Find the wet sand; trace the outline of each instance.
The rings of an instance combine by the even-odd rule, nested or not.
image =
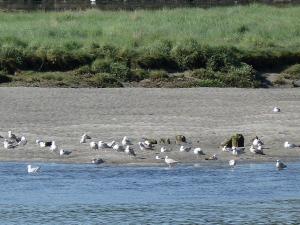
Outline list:
[[[230,159],[235,158],[242,162],[274,161],[279,158],[285,161],[294,161],[300,159],[300,149],[284,149],[283,144],[286,140],[293,143],[300,144],[300,89],[247,89],[225,88],[157,89],[129,88],[117,89],[69,89],[47,88],[11,88],[1,87],[0,92],[0,99],[1,118],[0,135],[7,136],[7,131],[12,130],[14,134],[27,136],[28,142],[26,146],[10,150],[4,149],[2,143],[0,147],[0,161],[21,161],[30,162],[37,161],[79,163],[89,163],[92,158],[99,157],[104,159],[106,163],[140,165],[150,165],[164,162],[155,159],[155,155],[159,153],[160,144],[152,151],[140,151],[137,145],[133,146],[138,157],[130,158],[126,154],[109,150],[105,150],[91,151],[88,144],[79,144],[80,136],[85,132],[92,136],[94,141],[107,141],[115,140],[121,142],[122,136],[127,135],[135,144],[143,137],[159,139],[169,137],[172,141],[177,134],[185,135],[190,145],[202,148],[206,155],[198,158],[191,152],[179,152],[179,145],[173,144],[167,147],[172,151],[165,154],[161,153],[162,158],[166,155],[183,163],[226,163]],[[220,150],[219,146],[223,140],[235,133],[242,133],[246,140],[246,153],[236,157]],[[55,140],[59,147],[73,151],[71,155],[62,157],[46,149],[40,148],[35,144],[35,139],[50,140]],[[254,155],[249,152],[250,139],[257,135],[262,138],[265,143],[265,156]],[[213,162],[204,160],[204,158],[216,153],[219,159]],[[283,112],[277,113],[271,112],[274,106],[279,106]]]

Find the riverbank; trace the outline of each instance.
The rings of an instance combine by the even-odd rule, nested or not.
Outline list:
[[[7,131],[11,130],[18,135],[23,135],[29,140],[27,145],[11,150],[6,150],[0,145],[0,161],[8,161],[82,163],[90,163],[93,158],[100,157],[108,164],[149,164],[164,163],[154,158],[161,148],[159,143],[153,151],[140,151],[136,143],[143,137],[158,139],[165,138],[170,138],[173,144],[165,146],[172,152],[157,154],[162,157],[166,155],[183,163],[227,163],[228,159],[236,158],[241,162],[272,162],[279,158],[285,161],[297,161],[300,156],[300,149],[283,149],[284,141],[299,144],[300,120],[300,89],[245,89],[231,88],[155,89],[132,88],[120,89],[101,89],[29,88],[1,88],[0,90],[1,99],[0,104],[2,118],[0,135],[7,136]],[[93,141],[102,140],[108,142],[114,140],[120,143],[124,135],[128,136],[135,144],[133,148],[138,156],[130,158],[126,154],[107,150],[91,151],[88,144],[79,144],[80,137],[84,132],[92,136]],[[221,151],[220,144],[234,133],[242,133],[245,137],[246,153],[238,157]],[[201,147],[206,155],[197,158],[192,152],[184,153],[179,152],[179,145],[174,144],[175,136],[180,134],[186,136],[188,144],[194,147]],[[35,139],[48,140],[55,140],[58,147],[73,151],[71,155],[62,157],[46,149],[40,148],[35,144]],[[250,139],[257,135],[262,138],[265,143],[265,156],[253,155],[249,152]],[[219,159],[215,161],[208,161],[204,159],[216,153]],[[274,106],[280,107],[282,112],[273,114],[272,110]]]
[[[32,12],[28,13],[20,12],[0,12],[0,26],[2,30],[0,37],[0,84],[7,86],[68,87],[119,87],[128,86],[149,87],[238,87],[251,88],[289,85],[293,87],[299,86],[300,74],[298,69],[297,75],[285,74],[285,70],[289,67],[300,63],[299,33],[300,29],[298,18],[300,7],[296,6],[282,8],[253,4],[255,5],[200,9],[195,8],[183,9],[178,9],[123,11],[102,11],[92,10],[75,12]],[[261,74],[267,71],[279,74],[275,80],[266,80]]]

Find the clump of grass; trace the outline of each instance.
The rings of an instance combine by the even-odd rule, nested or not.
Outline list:
[[[134,81],[140,81],[146,79],[150,78],[149,77],[149,73],[150,75],[149,71],[142,69],[136,68],[138,69],[135,69],[131,70],[131,80]]]
[[[273,81],[273,84],[279,86],[287,84],[287,83],[283,76],[279,76],[278,78]]]
[[[294,65],[293,65],[289,67],[282,72],[283,76],[285,79],[296,80],[300,80],[300,64],[296,64]]]
[[[169,77],[168,73],[166,71],[162,70],[158,70],[156,71],[151,71],[149,75],[150,80],[155,81],[163,80],[167,80]]]
[[[185,41],[178,45],[173,48],[171,54],[174,59],[179,66],[182,70],[200,68],[205,67],[207,61],[208,53],[209,55],[208,50],[207,48],[200,45],[196,40],[191,39],[186,41]]]
[[[109,74],[101,73],[102,74],[97,74],[89,79],[88,83],[92,86],[94,87],[101,88],[106,88],[119,87],[123,87],[122,83],[119,82],[116,78]]]

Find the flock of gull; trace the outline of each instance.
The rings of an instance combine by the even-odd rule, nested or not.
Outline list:
[[[98,141],[89,141],[89,147],[92,150],[97,150],[101,149],[106,151],[107,149],[111,149],[117,152],[123,152],[130,157],[136,157],[136,153],[133,148],[133,144],[131,140],[125,135],[120,143],[114,141],[114,140],[110,142]],[[3,144],[4,149],[13,149],[19,146],[25,146],[27,143],[27,139],[23,136],[19,137],[11,132],[13,131],[8,131],[8,137],[6,138],[0,136],[0,139],[4,139]],[[36,140],[36,144],[41,148],[48,148],[51,152],[55,152],[61,156],[67,156],[73,153],[72,151],[61,148],[59,149],[55,141]],[[249,150],[252,154],[265,155],[263,149],[264,144],[262,140],[256,136],[253,140]],[[231,147],[223,146],[222,151],[230,153],[235,156],[238,156],[245,153],[245,147],[239,147],[233,146]],[[155,145],[149,140],[143,137],[141,141],[137,143],[140,150],[142,151],[153,150]],[[180,162],[171,158],[169,158],[166,154],[164,158],[156,155],[155,160],[163,160],[169,167],[173,167]],[[199,147],[195,147],[192,152],[197,158],[205,154],[203,150]],[[85,133],[81,137],[79,143],[84,144],[93,138]],[[178,152],[189,152],[193,149],[191,146],[181,145]],[[41,167],[32,167],[32,165],[28,165],[27,168],[28,173],[35,173],[39,171]],[[300,145],[293,144],[286,141],[283,146],[286,148],[295,148],[300,147]],[[276,164],[276,169],[283,169],[287,166],[284,163],[277,159]],[[94,158],[91,162],[95,164],[99,164],[105,162],[100,158]],[[170,151],[165,145],[160,148],[160,153],[166,153]],[[216,154],[205,158],[205,160],[217,160],[218,158]],[[228,162],[230,167],[234,167],[237,163],[235,159],[232,159]],[[280,112],[280,108],[276,107],[272,111],[276,113]]]

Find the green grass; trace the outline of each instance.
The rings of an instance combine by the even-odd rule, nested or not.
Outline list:
[[[22,82],[32,79],[38,84],[45,82],[53,85],[57,84],[63,86],[120,86],[121,82],[139,81],[157,76],[155,71],[179,72],[201,69],[205,71],[213,71],[213,76],[209,73],[201,73],[183,85],[188,86],[216,86],[255,87],[259,86],[255,70],[261,70],[273,68],[278,66],[285,67],[289,65],[300,63],[300,6],[279,8],[271,6],[253,4],[248,6],[236,6],[205,9],[195,8],[125,11],[100,11],[96,10],[56,12],[0,12],[0,70],[8,74],[13,74],[17,71],[35,71],[31,77],[22,72]],[[46,74],[40,72],[67,71],[66,75]]]
[[[17,42],[20,46],[46,46],[52,48],[60,46],[70,49],[75,49],[89,47],[92,43],[111,44],[120,47],[131,48],[136,47],[140,48],[151,45],[158,40],[169,40],[173,43],[179,43],[184,42],[188,39],[195,39],[204,44],[219,46],[228,45],[246,49],[277,48],[299,48],[300,40],[300,7],[295,6],[282,8],[262,5],[225,7],[206,9],[193,8],[175,9],[167,9],[151,11],[142,10],[134,11],[102,11],[94,10],[74,12],[41,12],[19,13],[0,13],[0,39],[8,44]]]

